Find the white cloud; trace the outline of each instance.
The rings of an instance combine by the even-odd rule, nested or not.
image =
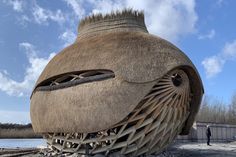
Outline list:
[[[70,30],[66,30],[66,31],[62,33],[59,37],[59,40],[60,38],[63,42],[64,40],[64,44],[63,47],[65,47],[71,44],[75,41],[77,35],[72,31]]]
[[[33,8],[31,13],[33,17],[26,15],[21,18],[23,25],[27,22],[33,21],[39,24],[48,24],[51,20],[60,24],[65,22],[74,28],[75,22],[77,26],[77,20],[81,19],[87,15],[101,13],[105,14],[112,11],[121,10],[125,8],[132,8],[136,10],[143,10],[145,13],[145,19],[149,32],[176,43],[182,36],[193,33],[196,31],[195,25],[197,21],[198,17],[195,8],[195,0],[167,0],[150,0],[146,1],[142,0],[98,0],[64,0],[67,5],[74,11],[64,13],[59,9],[55,11],[43,8],[38,5],[36,1],[33,3],[33,6],[28,6]],[[18,0],[13,2],[23,2]],[[213,34],[208,37],[214,36],[214,31]]]
[[[125,1],[102,0],[98,1],[94,0],[87,0],[86,2],[83,0],[65,0],[67,4],[71,6],[75,13],[80,19],[86,15],[93,13],[98,14],[96,13],[100,13],[104,14],[113,11],[120,10],[126,8],[132,8],[136,10],[143,10],[145,13],[145,18],[148,29],[150,33],[160,36],[173,42],[176,42],[180,37],[185,35],[191,33],[195,32],[195,25],[198,18],[197,14],[195,11],[195,0],[168,0],[170,1],[162,0],[157,1],[155,0],[150,0],[146,1],[142,0],[123,0]],[[92,8],[88,13],[83,8],[88,5]]]
[[[17,18],[17,23],[18,23],[22,26],[24,27],[28,25],[26,24],[32,20],[26,15],[22,15],[18,17]]]
[[[19,111],[14,111],[0,110],[0,122],[3,123],[11,123],[22,124],[26,124],[31,122],[30,119],[30,114],[29,112]]]
[[[24,3],[23,5],[24,1],[22,0],[4,0],[5,3],[12,6],[13,10],[14,10],[18,12],[22,12],[23,11],[23,7]]]
[[[230,43],[226,43],[224,47],[221,52],[214,56],[209,57],[204,59],[202,62],[202,64],[204,67],[207,78],[211,78],[215,76],[222,71],[223,67],[228,61],[236,58],[236,40],[234,40],[234,41]]]
[[[82,2],[83,4],[84,0],[63,0],[70,6],[71,6],[74,12],[80,19],[84,17],[85,15],[85,10],[82,5]]]
[[[204,66],[207,78],[210,78],[216,75],[222,71],[223,66],[225,62],[225,61],[218,56],[211,56],[213,57],[206,58],[202,61],[202,65]]]
[[[49,19],[50,20],[58,23],[61,24],[65,21],[65,19],[64,15],[60,9],[58,9],[58,10],[54,12],[50,10],[46,9],[45,9],[41,7],[36,3],[35,2],[35,6],[33,8],[33,14],[32,12],[35,22],[39,24],[48,24]]]
[[[5,75],[9,75],[10,74],[6,71],[8,70],[2,70],[2,71]]]
[[[55,11],[54,11],[40,7],[35,0],[33,3],[26,3],[26,1],[20,0],[4,0],[3,2],[8,5],[11,5],[14,10],[18,12],[23,12],[23,8],[28,9],[31,11],[29,13],[25,12],[22,14],[18,15],[17,20],[21,25],[26,26],[27,21],[28,22],[32,22],[33,21],[39,24],[43,24],[47,25],[49,21],[53,21],[58,23],[59,24],[63,24],[66,20],[66,15],[59,9],[58,9]],[[27,5],[27,8],[25,6]]]
[[[154,34],[162,37],[173,42],[177,42],[180,37],[185,35],[191,33],[195,32],[195,25],[198,18],[197,14],[195,11],[195,1],[193,0],[185,1],[187,0],[168,0],[170,1],[162,0],[158,1],[154,0],[142,1],[144,0],[127,0],[127,6],[131,7],[135,9],[144,10],[146,21],[147,27],[150,32]]]
[[[25,50],[29,63],[29,65],[26,69],[25,74],[23,81],[16,81],[10,78],[8,72],[6,75],[6,72],[0,72],[0,90],[8,94],[8,95],[17,96],[29,96],[32,90],[36,80],[46,65],[52,58],[55,54],[56,53],[51,53],[48,58],[41,58],[37,56],[37,52],[34,47],[34,46],[29,43],[25,43],[20,43],[19,46],[21,49]]]
[[[53,21],[61,24],[65,22],[68,24],[73,24],[73,28],[75,21],[77,24],[77,19],[81,19],[87,15],[100,13],[104,14],[108,13],[112,11],[121,10],[125,8],[132,8],[136,10],[143,10],[145,13],[145,19],[147,27],[150,33],[157,35],[173,42],[177,42],[179,39],[181,37],[195,32],[195,25],[198,18],[197,14],[195,10],[195,0],[187,0],[158,0],[160,1],[152,0],[145,1],[143,0],[116,0],[118,1],[110,0],[64,0],[65,2],[73,11],[72,13],[70,12],[64,13],[59,9],[54,11],[40,7],[35,1],[33,4],[32,17],[28,15],[22,16],[21,21],[24,26],[25,22],[34,21],[39,24],[48,24],[49,21]],[[213,31],[213,35],[208,36],[210,37],[215,35]]]
[[[98,4],[96,0],[89,0],[89,1],[93,6],[93,8],[90,14],[92,13],[95,14],[101,13],[104,14],[110,13],[112,11],[120,10],[124,8],[125,8],[126,4],[127,5],[125,1],[117,1],[107,0],[103,0],[99,1],[99,2]]]
[[[236,40],[235,40],[231,43],[226,43],[225,46],[223,50],[223,54],[225,58],[230,59],[234,59],[236,56]]]
[[[207,34],[203,35],[203,34],[198,36],[198,39],[201,39],[199,40],[204,39],[212,39],[215,35],[215,30],[213,29],[211,29]]]

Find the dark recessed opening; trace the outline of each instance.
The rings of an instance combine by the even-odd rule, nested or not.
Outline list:
[[[48,79],[49,80],[44,81],[37,86],[35,90],[44,91],[56,90],[57,89],[65,88],[81,84],[86,83],[97,81],[100,81],[112,78],[116,77],[115,76],[114,72],[110,70],[99,70],[94,69],[94,70],[83,71],[73,72],[59,75]]]
[[[180,75],[176,73],[171,76],[171,77],[173,84],[177,87],[181,85],[182,83],[182,79]]]

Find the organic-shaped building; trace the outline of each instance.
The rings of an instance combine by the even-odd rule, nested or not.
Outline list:
[[[188,134],[199,108],[203,92],[203,88],[201,80],[197,71],[193,64],[185,54],[171,43],[156,36],[149,34],[145,25],[143,12],[127,11],[109,14],[104,16],[98,15],[88,17],[81,21],[78,30],[79,34],[75,42],[58,53],[48,64],[37,81],[31,97],[31,116],[33,128],[35,132],[43,134],[51,148],[56,151],[65,153],[92,154],[101,153],[107,155],[113,152],[117,152],[129,156],[157,153],[163,150],[179,134]]]

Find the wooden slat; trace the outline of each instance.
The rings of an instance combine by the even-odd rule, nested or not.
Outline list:
[[[159,152],[172,142],[175,137],[179,134],[185,122],[189,115],[189,104],[191,96],[189,81],[183,71],[176,70],[158,80],[156,85],[150,91],[137,106],[130,114],[129,116],[119,123],[110,128],[114,130],[118,129],[118,133],[112,132],[108,135],[109,129],[94,133],[94,137],[86,133],[79,133],[67,134],[61,133],[47,134],[48,144],[50,145],[59,151],[73,153],[85,153],[86,145],[92,147],[88,149],[90,154],[102,153],[108,155],[111,151],[113,152],[119,150],[121,154],[132,156],[136,155],[149,154],[155,152]],[[180,76],[183,76],[182,84],[180,86],[176,86],[173,84],[171,79],[172,73],[179,73]],[[180,100],[177,98],[181,96]],[[65,141],[61,142],[58,141]]]

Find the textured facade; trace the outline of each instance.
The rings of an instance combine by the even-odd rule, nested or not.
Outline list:
[[[63,50],[50,61],[38,79],[31,97],[31,116],[33,127],[36,132],[44,134],[52,148],[58,151],[84,153],[92,154],[101,153],[107,154],[118,151],[123,154],[131,156],[160,152],[164,148],[179,134],[188,134],[189,130],[192,125],[200,104],[203,91],[202,83],[197,71],[193,64],[183,52],[167,41],[155,36],[149,34],[145,26],[143,14],[138,12],[128,11],[118,13],[104,16],[95,16],[89,17],[80,22],[79,30],[79,34],[75,42],[71,45]]]

